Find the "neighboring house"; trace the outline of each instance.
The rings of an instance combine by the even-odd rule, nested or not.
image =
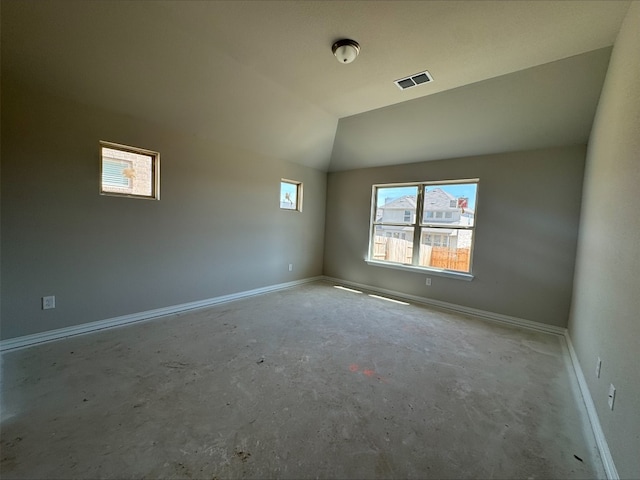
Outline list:
[[[443,225],[438,227],[426,227],[422,229],[421,244],[440,247],[461,248],[471,248],[471,231],[457,229],[458,226],[467,226],[473,223],[474,211],[465,207],[467,199],[454,197],[440,188],[434,188],[426,191],[423,216],[423,224]],[[416,197],[411,194],[393,199],[388,199],[376,212],[376,220],[385,223],[415,223]],[[411,240],[413,235],[413,227],[400,225],[384,225],[378,227],[377,231],[383,236]],[[445,228],[449,225],[453,228]]]
[[[393,223],[415,223],[416,201],[416,196],[407,195],[393,199],[386,199],[384,205],[378,209],[376,217],[378,221]],[[413,227],[384,225],[377,228],[377,233],[383,236],[411,240],[413,233]]]

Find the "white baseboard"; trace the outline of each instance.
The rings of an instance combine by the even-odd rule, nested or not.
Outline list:
[[[322,275],[290,282],[278,284],[260,288],[188,303],[181,304],[117,317],[43,332],[0,341],[0,352],[4,352],[27,347],[46,342],[54,341],[73,336],[85,334],[97,331],[150,320],[190,310],[199,309],[248,297],[285,289],[323,279]]]
[[[605,471],[606,475],[609,480],[619,480],[619,476],[616,468],[596,411],[587,383],[569,335],[567,331],[564,335],[578,383],[591,425],[592,430],[598,447]]]
[[[500,314],[463,306],[424,297],[420,297],[404,293],[352,282],[327,276],[324,276],[325,281],[332,282],[365,290],[372,292],[385,294],[394,297],[411,301],[415,303],[422,304],[461,313],[504,324],[512,325],[531,330],[563,336],[566,330],[565,328],[554,326],[510,316]]]

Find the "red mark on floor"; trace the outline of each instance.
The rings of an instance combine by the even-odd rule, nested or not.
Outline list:
[[[388,383],[387,379],[380,376],[375,370],[369,369],[362,369],[361,373],[370,378],[375,378],[379,381],[383,383]],[[360,366],[357,364],[349,364],[349,371],[356,373],[360,373]]]

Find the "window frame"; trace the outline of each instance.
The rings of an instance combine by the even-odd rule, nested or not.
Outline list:
[[[465,280],[470,280],[474,279],[473,270],[473,261],[476,237],[475,230],[477,223],[477,209],[479,185],[479,178],[464,179],[395,183],[376,184],[372,185],[369,237],[369,243],[365,261],[370,265],[450,277]],[[469,272],[419,265],[420,248],[423,232],[429,231],[432,236],[444,234],[437,232],[437,229],[450,230],[470,230],[472,234],[471,244],[469,254]],[[424,192],[426,187],[433,186],[459,185],[463,184],[476,184],[473,225],[460,225],[456,226],[443,222],[444,218],[436,220],[435,215],[431,217],[424,215]],[[374,259],[374,247],[375,231],[377,226],[404,227],[413,227],[413,241],[412,260],[411,264]],[[388,222],[376,221],[376,214],[379,209],[377,202],[377,193],[379,188],[397,188],[399,187],[417,187],[416,207],[414,221],[408,224],[404,222]]]
[[[279,204],[280,210],[296,212],[302,212],[303,198],[303,182],[289,179],[281,178],[280,185],[280,200]],[[283,195],[282,186],[283,183],[296,186],[296,203],[295,208],[288,208],[282,207],[282,193]]]
[[[105,141],[99,141],[99,160],[100,164],[99,187],[99,195],[153,200],[160,200],[160,153],[152,150]],[[143,195],[131,193],[109,191],[104,189],[103,180],[102,182],[104,166],[103,148],[107,148],[124,152],[147,156],[151,157],[152,161],[151,176],[152,174],[151,185],[151,195]]]

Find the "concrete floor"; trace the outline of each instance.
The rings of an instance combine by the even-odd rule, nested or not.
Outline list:
[[[400,305],[316,283],[179,315],[6,353],[3,357],[1,471],[2,478],[582,478],[605,477],[573,373],[568,369],[566,348],[561,337],[512,328],[419,306]]]

